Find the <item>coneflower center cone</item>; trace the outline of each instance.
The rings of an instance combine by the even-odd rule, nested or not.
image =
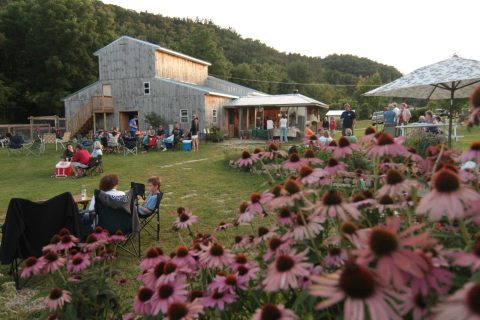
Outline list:
[[[62,238],[61,242],[63,243],[67,243],[71,242],[71,240],[70,235],[64,235]]]
[[[330,206],[334,205],[338,205],[342,203],[342,198],[339,193],[335,190],[331,190],[326,192],[322,200],[324,205]]]
[[[367,127],[365,130],[365,135],[375,134],[376,132],[374,128],[372,127]]]
[[[166,284],[159,286],[157,290],[158,290],[158,294],[160,298],[165,299],[166,299],[172,295],[174,291],[173,286],[169,284]]]
[[[287,218],[291,216],[291,213],[289,209],[287,208],[282,208],[279,212],[279,216],[282,218]]]
[[[281,319],[282,314],[281,312],[275,305],[271,304],[267,304],[263,306],[260,317],[261,320],[276,320]]]
[[[237,282],[237,279],[235,275],[231,274],[230,274],[226,276],[225,281],[226,284],[232,286],[236,286]]]
[[[304,154],[304,157],[307,158],[315,158],[315,154],[313,150],[309,149],[307,149]]]
[[[184,213],[183,212],[180,216],[180,220],[181,222],[185,222],[189,220],[190,218],[190,216],[188,214]]]
[[[37,258],[33,257],[28,257],[30,258],[27,258],[25,262],[26,266],[27,267],[31,267],[37,263]]]
[[[354,224],[350,222],[347,221],[347,222],[342,223],[340,227],[340,231],[345,234],[349,234],[349,235],[353,234],[357,231],[358,227]]]
[[[415,306],[416,306],[421,309],[425,309],[427,306],[427,301],[426,301],[424,296],[420,293],[417,293],[414,298],[414,302]]]
[[[377,139],[377,144],[381,146],[394,144],[394,140],[391,135],[390,135],[386,133],[381,133]]]
[[[269,230],[268,228],[264,227],[259,227],[258,230],[258,236],[261,237],[267,234],[268,234]]]
[[[219,257],[223,255],[224,254],[224,250],[222,246],[218,244],[213,244],[211,248],[210,249],[210,254],[213,256]]]
[[[60,242],[61,241],[61,237],[59,235],[55,235],[51,238],[50,243],[51,244],[56,244]]]
[[[311,174],[313,171],[313,169],[308,166],[302,166],[299,173],[302,178],[304,178]]]
[[[300,161],[300,157],[299,157],[298,153],[295,152],[291,154],[290,157],[290,162],[296,162]]]
[[[184,246],[181,246],[177,248],[176,252],[176,256],[179,257],[183,257],[187,256],[189,252],[188,248]]]
[[[182,319],[186,316],[188,315],[188,308],[185,304],[177,302],[171,304],[170,305],[167,311],[168,318],[171,320],[178,320]]]
[[[282,187],[280,185],[276,185],[278,186],[273,187],[271,192],[275,197],[279,197],[281,195],[281,191]]]
[[[219,292],[217,289],[212,296],[213,299],[219,299],[223,298],[224,294],[223,292]]]
[[[58,254],[54,253],[56,252],[48,251],[45,255],[44,253],[44,258],[50,262],[54,262],[54,261],[58,260]]]
[[[475,141],[477,142],[473,142],[470,147],[470,150],[475,151],[480,151],[480,141]]]
[[[474,284],[476,285],[472,286],[468,292],[467,297],[467,302],[470,309],[470,310],[478,316],[480,316],[480,302],[479,304],[480,298],[480,284]]]
[[[83,258],[79,256],[78,256],[76,257],[72,260],[73,265],[74,264],[75,265],[79,265],[83,262]]]
[[[269,240],[268,244],[269,248],[273,251],[277,251],[275,250],[283,243],[281,239],[277,237],[273,237]]]
[[[274,144],[270,144],[268,148],[269,151],[271,152],[278,151],[278,147]]]
[[[261,195],[259,193],[255,192],[251,194],[250,198],[252,203],[258,203],[260,201],[261,197]]]
[[[308,223],[308,221],[307,216],[306,216],[301,213],[299,213],[296,217],[296,221],[297,225],[303,226],[304,225]]]
[[[249,152],[247,151],[243,151],[242,154],[242,159],[249,159],[251,156]]]
[[[350,145],[350,141],[345,137],[341,137],[339,140],[338,145],[341,148],[348,147]]]
[[[394,204],[394,202],[392,198],[388,195],[384,195],[379,201],[380,204],[383,205],[389,205]]]
[[[149,301],[153,294],[153,292],[151,289],[147,288],[141,288],[138,293],[138,297],[140,301],[145,302]]]
[[[157,264],[154,269],[154,274],[156,278],[158,278],[162,275],[164,274],[165,263],[163,262],[161,262]]]
[[[91,244],[97,242],[98,239],[97,238],[94,234],[91,234],[87,237],[86,242],[86,243]]]
[[[392,185],[398,184],[404,181],[404,179],[403,175],[399,172],[395,170],[389,170],[386,178],[387,184]]]
[[[360,299],[365,299],[369,297],[375,293],[375,280],[372,272],[365,267],[360,266],[352,262],[348,262],[344,270],[341,274],[339,281],[339,287],[349,296],[353,298]]]
[[[243,237],[241,236],[235,236],[234,240],[236,244],[239,244],[243,239]]]
[[[290,195],[300,192],[300,185],[295,181],[291,179],[287,179],[289,180],[285,183],[284,188]]]
[[[373,252],[378,256],[382,256],[387,255],[394,251],[398,248],[399,242],[397,237],[394,233],[387,229],[382,227],[375,227],[372,231],[369,242],[370,247]]]
[[[237,254],[235,258],[235,262],[239,264],[243,264],[247,263],[247,259],[245,255],[243,254]]]
[[[155,249],[157,248],[149,248],[146,253],[146,258],[155,258],[159,256],[159,254],[157,250]]]
[[[249,269],[247,267],[243,266],[238,266],[237,269],[239,275],[242,276],[248,273]]]
[[[337,165],[338,165],[338,161],[337,160],[333,158],[329,158],[327,164],[328,167],[333,167]]]
[[[53,288],[50,292],[49,297],[51,300],[55,300],[59,299],[62,295],[62,290],[58,288]]]
[[[276,261],[276,267],[277,271],[281,272],[285,272],[290,270],[291,269],[292,269],[295,264],[294,260],[290,257],[286,255],[282,255],[278,257]]]
[[[341,249],[336,247],[333,247],[335,248],[331,248],[329,251],[329,254],[332,256],[337,256],[341,254]]]
[[[449,193],[458,190],[460,187],[460,182],[459,178],[457,174],[450,170],[445,170],[445,169],[436,173],[433,184],[434,184],[435,189],[441,192]]]
[[[473,249],[473,253],[478,257],[480,257],[480,239],[478,240],[477,241]]]
[[[167,262],[164,267],[164,274],[170,274],[176,271],[177,267],[177,265],[176,264],[171,262]]]

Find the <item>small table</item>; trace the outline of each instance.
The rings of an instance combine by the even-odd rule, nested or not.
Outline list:
[[[91,199],[91,197],[88,197],[82,198],[82,196],[78,194],[79,195],[73,195],[74,200],[77,205],[83,205],[83,209],[86,209],[87,205],[90,203]]]

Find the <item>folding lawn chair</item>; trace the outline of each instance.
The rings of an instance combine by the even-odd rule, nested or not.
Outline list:
[[[56,234],[63,228],[67,228],[72,234],[80,239],[82,238],[82,231],[77,206],[71,194],[67,192],[43,202],[33,202],[29,200],[16,198],[11,199],[9,205],[6,216],[5,222],[2,227],[2,238],[0,250],[0,259],[2,264],[11,264],[10,270],[18,290],[20,287],[20,280],[18,267],[22,260],[26,259],[31,256],[40,257],[42,254],[42,248],[49,243],[52,236]]]
[[[38,139],[33,142],[28,144],[24,144],[23,147],[26,156],[27,155],[39,155],[45,152],[45,145],[43,141],[39,139]]]
[[[19,155],[23,153],[23,149],[24,141],[22,137],[17,135],[10,137],[10,141],[8,147],[8,155]]]
[[[128,154],[137,155],[138,151],[136,138],[128,139],[124,138],[123,140],[124,144],[124,156],[127,156]]]
[[[160,225],[160,217],[159,208],[161,201],[163,197],[163,192],[159,192],[157,196],[157,201],[154,209],[152,213],[146,216],[138,215],[140,222],[140,232],[139,236],[140,238],[141,231],[145,230],[151,237],[152,235],[148,227],[156,219],[156,240],[159,241]],[[134,199],[134,205],[138,208],[138,200],[137,196],[142,196],[140,197],[145,198],[145,185],[139,183],[131,182],[131,187],[133,191]]]
[[[119,197],[113,197],[99,190],[94,190],[95,203],[96,225],[99,226],[113,234],[119,230],[121,230],[128,239],[118,247],[133,256],[140,257],[141,241],[140,237],[138,235],[138,244],[136,245],[133,240],[140,230],[140,223],[138,219],[137,211],[133,207],[133,191],[131,190],[127,192],[125,196]]]
[[[104,172],[103,167],[103,160],[101,155],[98,156],[93,158],[90,158],[90,161],[87,168],[85,170],[85,174],[92,176],[94,175],[92,174],[97,174],[99,175],[103,173]]]
[[[58,149],[58,145],[59,145],[63,148],[61,149],[66,149],[66,146],[69,141],[70,141],[71,137],[71,132],[67,132],[69,131],[65,132],[62,138],[63,139],[58,139],[58,137],[55,141],[55,147],[57,151]]]

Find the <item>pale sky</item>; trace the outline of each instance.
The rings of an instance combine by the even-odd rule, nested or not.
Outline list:
[[[405,0],[401,1],[383,0],[315,0],[273,1],[251,0],[232,1],[206,0],[101,0],[104,2],[139,11],[145,11],[171,17],[208,19],[222,27],[230,27],[243,37],[256,39],[280,51],[323,57],[332,54],[352,54],[396,67],[401,73],[408,73],[416,69],[448,58],[455,53],[464,58],[480,60],[480,17],[480,0]]]

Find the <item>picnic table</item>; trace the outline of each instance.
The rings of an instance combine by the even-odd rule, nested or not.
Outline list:
[[[435,124],[425,123],[411,123],[411,124],[395,126],[398,130],[399,128],[401,132],[401,136],[407,136],[407,132],[410,128],[412,130],[415,129],[425,129],[433,127],[442,128],[443,132],[448,132],[448,123]],[[453,130],[452,134],[452,138],[456,141],[458,141],[459,136],[457,134],[457,130],[458,124],[453,122],[452,127]]]

